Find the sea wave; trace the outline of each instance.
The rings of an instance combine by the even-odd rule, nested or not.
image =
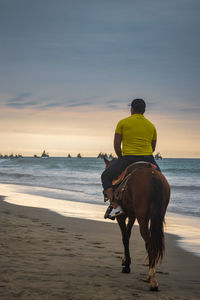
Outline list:
[[[0,172],[0,179],[5,178],[3,177],[8,177],[10,178],[11,176],[15,178],[24,178],[22,177],[26,178],[28,177],[34,179],[32,178],[36,177],[31,174],[27,173],[28,174],[22,173],[13,173],[9,172],[5,173],[6,172]]]
[[[164,167],[162,171],[163,171],[167,174],[169,173],[176,174],[174,173],[187,174],[185,173],[195,174],[200,173],[200,168],[168,168]]]
[[[183,191],[181,192],[187,191],[200,192],[200,186],[194,185],[187,185],[189,186],[183,185],[170,185],[171,189],[174,190],[179,191]]]
[[[56,199],[62,198],[64,200],[76,201],[102,204],[103,199],[102,194],[102,189],[100,176],[104,168],[104,162],[95,158],[72,159],[64,158],[50,158],[45,160],[40,158],[32,158],[8,159],[0,159],[0,182],[10,184],[20,185],[26,188],[29,194],[34,193]],[[167,178],[171,187],[171,199],[169,205],[169,211],[176,212],[182,214],[200,216],[199,208],[200,198],[200,160],[174,159],[163,159],[159,164],[163,173]]]
[[[178,214],[191,216],[200,218],[198,217],[200,217],[200,210],[198,208],[190,207],[183,207],[183,208],[175,206],[171,207],[173,206],[168,206],[167,211],[170,212],[176,213]]]

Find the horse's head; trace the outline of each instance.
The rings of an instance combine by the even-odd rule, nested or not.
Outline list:
[[[105,158],[103,158],[106,166],[104,167],[107,168],[111,165],[113,165],[111,164],[118,159],[115,158],[111,159],[113,160],[108,160],[108,159],[104,157]]]

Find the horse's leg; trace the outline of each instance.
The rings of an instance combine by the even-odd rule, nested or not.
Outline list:
[[[153,291],[158,291],[158,283],[156,279],[156,275],[155,266],[151,266],[150,264],[151,258],[151,254],[149,251],[149,246],[148,248],[149,240],[149,236],[148,221],[143,218],[138,218],[138,221],[141,235],[145,242],[145,246],[148,254],[149,262],[149,271],[148,275],[149,275],[148,279],[150,284],[150,290]]]
[[[127,233],[130,240],[131,232],[132,228],[135,222],[135,219],[137,218],[133,217],[129,217],[127,227],[126,225],[127,229]]]
[[[126,233],[128,238],[128,242],[130,241],[131,233],[132,228],[134,224],[136,218],[134,217],[129,217],[128,220],[128,222],[126,226]],[[125,255],[122,259],[122,266],[126,266],[126,257]],[[125,273],[127,272],[123,271],[121,271]],[[129,249],[129,244],[128,247]],[[130,261],[131,263],[131,258]]]
[[[149,234],[148,223],[148,221],[143,218],[137,218],[138,220],[140,232],[143,239],[145,243],[145,246],[148,253]]]
[[[124,258],[122,261],[123,268],[122,271],[124,273],[130,273],[130,267],[131,261],[129,247],[129,241],[131,233],[131,230],[135,220],[135,218],[130,218],[128,223],[126,226],[126,216],[124,215],[120,215],[122,216],[117,217],[117,220],[121,230],[122,235],[122,239],[124,247]]]

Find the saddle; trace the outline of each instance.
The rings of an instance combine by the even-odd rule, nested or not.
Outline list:
[[[130,177],[136,170],[144,168],[151,168],[156,169],[156,166],[153,164],[148,162],[141,161],[133,163],[126,168],[120,175],[118,178],[112,181],[112,185],[114,193],[114,198],[120,205],[123,195],[124,191],[126,190],[128,181]]]

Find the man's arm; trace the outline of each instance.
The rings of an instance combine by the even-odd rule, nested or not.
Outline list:
[[[123,136],[118,133],[115,133],[114,140],[114,149],[117,156],[120,157],[122,156],[121,147],[122,137]]]
[[[156,143],[157,141],[156,140],[152,140],[152,144],[151,142],[153,152],[154,152],[156,147]]]

